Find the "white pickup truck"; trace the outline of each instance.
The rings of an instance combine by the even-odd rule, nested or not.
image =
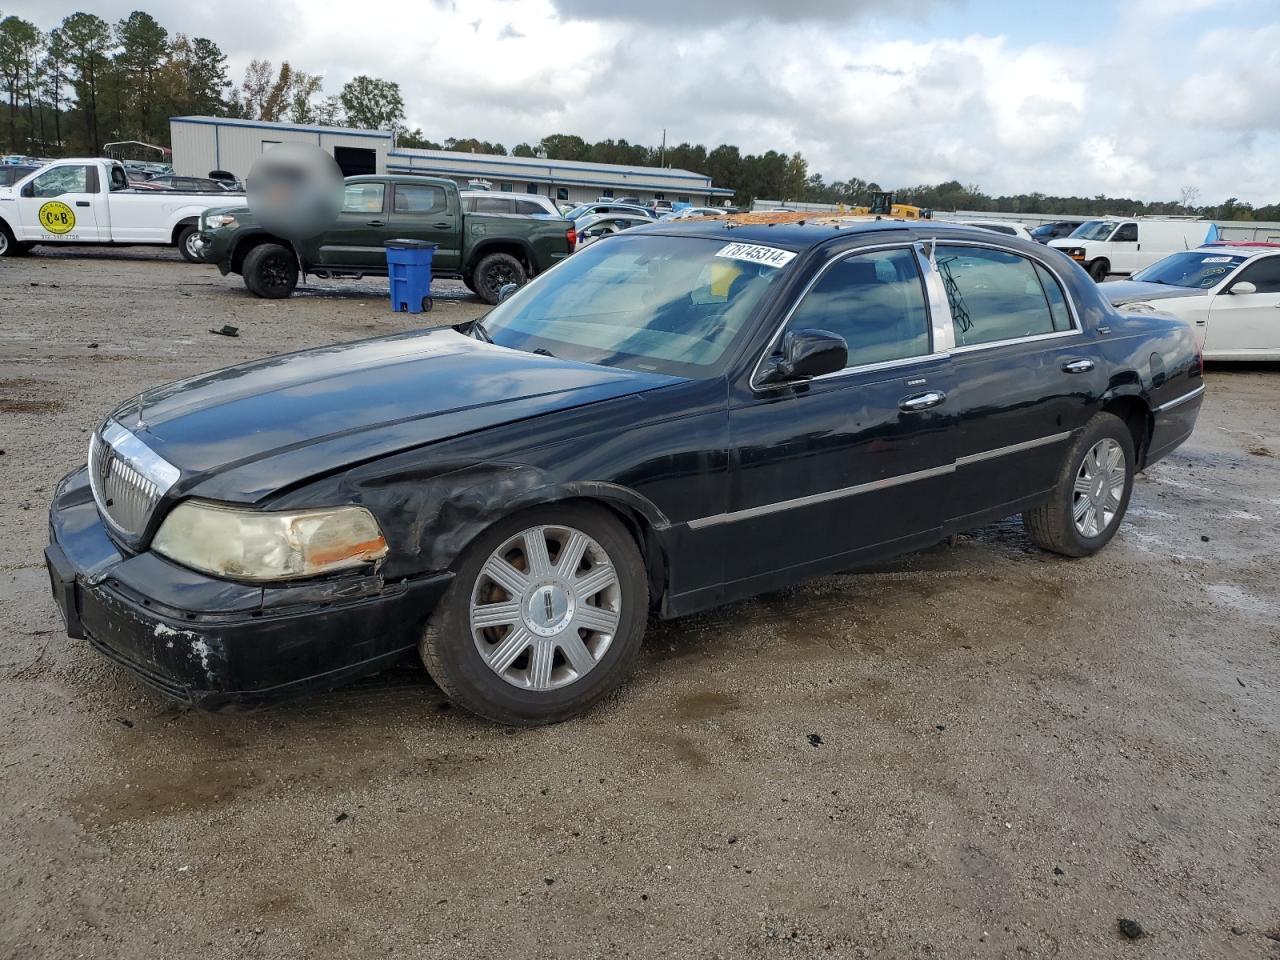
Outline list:
[[[235,194],[189,194],[131,189],[123,164],[106,158],[62,159],[45,166],[8,187],[0,187],[0,257],[24,254],[36,244],[174,245],[191,263],[200,261],[195,248],[199,215],[206,209],[243,203],[243,197]]]

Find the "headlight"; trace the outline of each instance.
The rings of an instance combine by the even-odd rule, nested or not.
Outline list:
[[[1083,259],[1085,256],[1085,250],[1082,248],[1068,248],[1063,251],[1070,257],[1074,259]]]
[[[259,581],[304,577],[365,565],[386,556],[388,548],[376,521],[366,508],[355,506],[284,512],[263,512],[187,500],[177,506],[167,515],[152,543],[152,549],[178,563],[221,577]]]
[[[1132,312],[1149,313],[1155,313],[1157,308],[1151,304],[1146,302],[1133,302],[1120,305],[1119,309]]]
[[[217,228],[221,227],[230,226],[236,223],[235,217],[227,214],[220,214],[218,215],[211,215],[206,218],[206,223],[211,227]]]

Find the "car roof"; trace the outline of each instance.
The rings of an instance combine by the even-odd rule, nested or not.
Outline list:
[[[1260,241],[1246,241],[1233,243],[1229,241],[1220,241],[1201,245],[1192,252],[1211,254],[1216,253],[1220,254],[1224,253],[1247,257],[1270,253],[1280,253],[1280,244]]]
[[[936,235],[980,239],[985,242],[1013,242],[1025,247],[1026,243],[1014,237],[954,222],[876,217],[834,216],[829,214],[791,212],[783,214],[760,213],[731,215],[727,217],[703,218],[692,217],[658,222],[640,227],[634,232],[695,236],[732,242],[752,243],[800,252],[817,246],[839,236],[873,235],[884,232],[910,230]]]

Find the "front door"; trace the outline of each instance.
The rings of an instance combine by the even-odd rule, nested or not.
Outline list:
[[[1105,369],[1090,338],[1083,334],[1055,274],[1038,260],[978,244],[938,244],[934,256],[949,300],[954,332],[952,414],[959,419],[955,435],[956,474],[949,490],[950,528],[961,529],[985,518],[1017,512],[1026,500],[1053,487],[1072,433],[1088,421],[1106,384]]]
[[[1256,293],[1224,292],[1213,297],[1204,347],[1207,352],[1247,354],[1251,351],[1273,353],[1280,350],[1280,254],[1257,260],[1243,269],[1228,290],[1244,280],[1255,285]]]
[[[432,184],[397,182],[393,185],[393,207],[390,222],[389,238],[408,238],[437,244],[433,259],[433,270],[437,272],[455,272],[459,266],[461,254],[461,218],[455,202],[443,186]]]
[[[733,461],[729,512],[713,521],[724,544],[724,579],[748,590],[754,577],[760,584],[851,564],[876,555],[908,549],[937,538],[943,519],[942,504],[953,461],[949,399],[954,384],[944,345],[934,343],[920,264],[912,246],[904,245],[847,255],[826,265],[786,322],[786,330],[818,329],[842,335],[850,350],[845,370],[788,388],[743,387],[729,405]]]
[[[388,239],[387,228],[387,184],[380,182],[354,182],[346,184],[343,206],[334,224],[317,239],[309,242],[307,246],[315,245],[314,261],[318,266],[356,270],[386,271],[384,239]]]
[[[40,242],[97,242],[110,238],[102,235],[98,219],[98,205],[103,202],[97,166],[88,164],[62,164],[38,175],[21,188],[18,200],[19,222],[17,239]]]
[[[1130,274],[1141,269],[1157,258],[1142,254],[1142,248],[1139,224],[1135,222],[1125,222],[1118,227],[1111,238],[1109,245],[1110,251],[1111,273]]]

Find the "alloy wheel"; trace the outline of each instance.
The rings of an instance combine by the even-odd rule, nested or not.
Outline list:
[[[1124,452],[1119,443],[1110,438],[1103,438],[1093,445],[1085,455],[1077,473],[1073,490],[1073,519],[1077,532],[1083,537],[1092,539],[1102,534],[1114,521],[1123,498],[1127,476]]]
[[[289,262],[281,255],[275,255],[267,258],[262,265],[262,275],[265,286],[274,289],[285,289],[289,283]]]
[[[468,619],[475,647],[487,666],[506,682],[526,690],[547,691],[573,684],[594,668],[605,655],[619,626],[622,595],[618,573],[602,546],[582,532],[567,526],[541,525],[522,530],[495,549],[483,565],[472,592]]]
[[[0,229],[0,256],[3,256],[7,254],[9,249],[9,238],[4,230]]]

